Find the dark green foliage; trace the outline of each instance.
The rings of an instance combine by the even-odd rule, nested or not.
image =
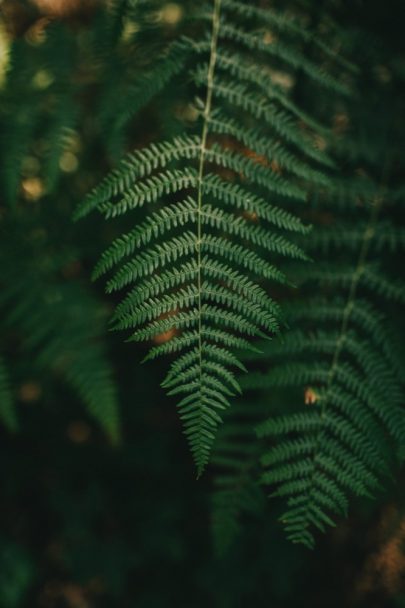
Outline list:
[[[104,343],[105,319],[106,315],[104,309],[86,287],[63,276],[63,264],[66,268],[75,263],[75,257],[66,251],[55,256],[38,237],[30,237],[35,241],[30,243],[18,239],[18,234],[12,233],[7,238],[3,234],[3,242],[7,244],[7,259],[0,255],[0,279],[3,286],[0,298],[0,305],[3,332],[16,332],[22,341],[22,349],[28,351],[33,358],[36,366],[49,370],[59,376],[73,388],[113,441],[119,440],[119,418],[116,387]],[[11,406],[11,398],[6,391],[5,371],[0,375],[3,380],[2,418],[9,427],[14,425],[14,412]]]
[[[111,155],[121,155],[125,142],[126,115],[131,115],[133,104],[132,90],[134,86],[131,62],[137,69],[137,78],[145,68],[138,59],[128,63],[126,54],[134,50],[133,33],[124,36],[124,25],[136,19],[142,23],[152,9],[143,2],[133,6],[131,2],[121,1],[99,11],[93,29],[80,31],[74,36],[68,24],[55,21],[35,23],[26,33],[24,39],[15,39],[10,49],[6,76],[8,85],[2,93],[0,108],[0,148],[2,183],[1,192],[5,203],[14,207],[21,193],[21,178],[39,174],[44,180],[44,187],[47,193],[54,194],[62,173],[59,165],[64,151],[73,151],[78,129],[83,129],[82,117],[93,117],[86,126],[87,131],[98,137]],[[145,50],[151,60],[158,57],[158,51],[149,43]],[[118,113],[116,105],[117,96],[122,101]],[[112,126],[111,110],[117,124]],[[146,87],[142,86],[143,93],[147,102]],[[155,35],[159,36],[159,29],[156,25]],[[42,170],[36,170],[39,163]],[[138,109],[143,105],[138,101]]]
[[[243,516],[248,513],[254,516],[263,511],[265,497],[257,482],[257,478],[259,470],[259,460],[263,447],[255,435],[254,428],[264,416],[267,409],[267,405],[244,402],[240,405],[236,404],[228,411],[224,420],[224,424],[219,431],[212,459],[212,464],[214,468],[214,487],[212,497],[212,529],[214,548],[218,556],[224,556],[232,547],[240,531]]]
[[[114,314],[115,329],[135,329],[130,340],[152,340],[169,331],[175,334],[165,345],[152,347],[150,358],[167,353],[179,353],[164,383],[170,394],[183,396],[178,405],[199,475],[206,465],[221,413],[229,404],[229,397],[240,390],[232,369],[236,362],[232,350],[242,335],[253,336],[278,333],[278,306],[261,285],[263,278],[284,284],[287,280],[279,268],[281,258],[306,259],[287,232],[308,233],[301,221],[283,208],[307,197],[309,185],[328,187],[329,179],[322,171],[333,163],[315,146],[315,135],[327,136],[327,130],[299,109],[290,97],[288,88],[272,84],[271,62],[288,74],[300,69],[310,81],[336,93],[347,93],[346,87],[297,51],[289,37],[298,26],[291,20],[267,9],[263,11],[239,2],[217,1],[201,13],[210,22],[210,31],[203,30],[200,40],[184,38],[172,48],[149,76],[150,86],[140,81],[143,92],[138,98],[142,104],[165,79],[174,74],[188,55],[198,64],[190,70],[190,80],[198,87],[194,112],[199,118],[193,131],[169,141],[150,145],[127,156],[107,178],[89,194],[77,212],[79,218],[96,208],[109,219],[152,205],[152,212],[132,230],[119,237],[103,255],[95,270],[94,277],[115,270],[107,285],[107,291],[130,289]],[[286,41],[275,44],[256,25],[262,21],[275,24]]]
[[[10,430],[15,430],[17,424],[13,404],[13,397],[11,391],[7,368],[3,359],[1,357],[0,362],[0,418],[3,424]]]
[[[384,265],[388,254],[403,248],[402,230],[387,219],[387,207],[391,214],[395,213],[395,194],[370,180],[365,184],[361,210],[347,188],[345,208],[339,208],[338,204],[330,208],[329,228],[314,226],[314,237],[307,247],[314,259],[322,259],[321,263],[299,269],[301,289],[305,297],[292,303],[286,310],[291,329],[282,339],[263,346],[264,354],[272,363],[267,374],[251,374],[242,384],[250,388],[297,387],[301,393],[299,399],[302,406],[293,413],[270,418],[256,427],[258,435],[272,440],[262,458],[265,471],[261,481],[276,488],[272,495],[287,498],[288,509],[282,517],[289,539],[313,547],[313,529],[325,530],[325,525],[335,525],[329,516],[333,513],[347,514],[349,495],[372,497],[380,486],[379,480],[386,475],[394,452],[402,456],[405,437],[405,420],[402,359],[387,318],[380,310],[386,308],[386,301],[404,301],[404,284],[390,277]],[[382,257],[382,237],[387,244]],[[296,392],[290,392],[291,398],[296,399]],[[324,204],[320,199],[315,210]]]
[[[112,6],[98,11],[93,28],[74,32],[69,24],[58,20],[36,19],[27,11],[26,32],[12,42],[0,101],[1,241],[0,248],[1,270],[0,274],[2,321],[0,325],[1,349],[4,359],[2,370],[2,420],[10,429],[15,427],[17,418],[12,403],[6,369],[14,376],[14,365],[7,360],[15,355],[15,342],[21,341],[21,357],[29,360],[28,369],[48,370],[71,386],[114,442],[119,439],[119,420],[116,385],[105,345],[106,306],[89,289],[84,277],[77,277],[82,271],[82,259],[90,248],[69,230],[74,202],[88,188],[89,178],[85,167],[87,152],[83,147],[90,141],[111,150],[119,137],[122,145],[124,139],[119,128],[110,133],[102,129],[103,116],[102,99],[106,98],[103,76],[113,73],[121,78],[126,69],[126,53],[133,45],[132,36],[123,38],[122,28],[126,19],[142,18],[151,8],[126,2],[117,2]],[[77,170],[82,161],[83,169],[77,180]]]
[[[382,478],[386,481],[393,458],[404,455],[405,427],[403,357],[389,317],[398,318],[397,304],[404,302],[404,284],[390,270],[397,255],[403,255],[402,149],[404,140],[398,121],[402,105],[386,91],[387,114],[380,114],[381,98],[375,99],[366,75],[362,85],[371,89],[368,103],[350,100],[341,106],[343,119],[353,124],[351,135],[334,143],[337,162],[342,168],[340,178],[335,178],[327,196],[320,190],[312,199],[309,216],[314,226],[310,237],[306,242],[306,250],[315,262],[290,268],[290,276],[299,284],[300,294],[284,306],[290,329],[281,338],[262,345],[263,354],[248,356],[259,362],[269,360],[269,371],[251,374],[241,382],[243,388],[270,394],[276,390],[281,403],[267,420],[257,426],[258,437],[267,439],[268,447],[262,455],[263,473],[262,482],[273,489],[272,494],[287,500],[287,510],[281,518],[291,541],[314,547],[314,531],[335,525],[333,514],[347,514],[351,495],[370,497],[380,491]],[[381,147],[390,140],[390,155],[381,163]],[[291,402],[290,411],[283,412],[282,402]]]
[[[21,549],[19,545],[1,539],[0,544],[0,562],[1,566],[0,583],[0,599],[4,608],[14,608],[20,605],[27,595],[27,591],[33,580],[34,576],[34,566],[27,551]]]
[[[369,607],[397,608],[401,603],[404,498],[398,468],[405,458],[403,311],[404,186],[403,181],[405,52],[399,6],[387,7],[378,2],[249,1],[88,0],[4,0],[1,4],[0,49],[9,48],[8,68],[0,76],[0,461],[3,473],[0,494],[0,605],[10,608],[79,606],[157,608],[171,606],[288,606]],[[212,460],[205,476],[196,485],[174,409],[159,387],[167,362],[172,366],[162,384],[177,403],[199,472]],[[112,328],[127,332],[129,345],[106,327],[112,316]],[[317,542],[316,556],[307,552]]]

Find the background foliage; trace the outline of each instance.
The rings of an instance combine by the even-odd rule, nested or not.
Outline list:
[[[220,433],[212,467],[198,482],[177,419],[174,400],[164,396],[155,378],[163,378],[165,362],[138,366],[148,349],[123,342],[121,335],[106,331],[114,297],[104,295],[101,284],[90,284],[90,274],[98,255],[124,230],[125,222],[111,225],[95,215],[87,222],[72,224],[73,209],[127,150],[178,134],[195,120],[185,81],[175,78],[178,57],[173,57],[173,80],[160,95],[153,84],[161,81],[158,58],[166,45],[188,26],[191,3],[34,0],[2,1],[0,144],[1,163],[0,252],[0,413],[1,417],[0,578],[0,605],[6,607],[87,607],[246,606],[405,606],[405,523],[403,486],[390,479],[373,503],[364,497],[351,505],[348,518],[318,540],[315,552],[288,543],[277,520],[283,507],[251,482],[251,472],[258,473],[258,444],[251,440],[254,425],[268,412],[294,411],[294,390],[289,401],[279,388],[266,392],[265,412],[248,391],[250,409],[236,404]],[[298,76],[294,100],[309,111],[312,107],[349,140],[336,151],[350,180],[358,162],[379,189],[388,157],[396,157],[404,142],[403,105],[405,61],[400,2],[350,1],[315,2],[299,0],[287,3],[291,15],[305,15],[311,28],[324,35],[337,28],[343,54],[356,62],[360,71],[355,80],[359,96],[350,107],[350,117],[335,104],[333,116],[328,116],[328,96],[316,96]],[[308,219],[320,228],[311,250],[350,261],[356,238],[352,216],[346,216],[345,197],[348,188],[343,183],[335,194],[341,231],[335,249],[325,235],[331,215],[316,209]],[[392,248],[383,233],[375,254],[390,277],[401,276],[401,258],[395,247],[401,242],[402,207],[395,203],[382,218],[396,227]],[[230,498],[215,470],[222,468],[234,427],[244,421],[240,472]],[[391,320],[399,344],[405,332],[398,307],[374,294],[371,301]],[[399,154],[389,184],[400,203],[403,166]],[[138,85],[140,75],[154,66],[157,72],[148,85]],[[400,348],[393,360],[400,380],[404,362]],[[305,288],[316,297],[316,282]],[[304,53],[316,53],[309,41]]]

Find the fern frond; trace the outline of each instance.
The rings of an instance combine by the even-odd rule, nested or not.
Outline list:
[[[142,218],[130,231],[115,240],[102,256],[94,271],[95,278],[110,272],[106,291],[129,290],[113,316],[114,328],[134,330],[130,340],[159,341],[161,335],[170,332],[171,340],[153,347],[147,360],[163,354],[178,354],[164,383],[169,393],[183,396],[177,406],[200,474],[206,465],[217,427],[233,393],[240,390],[231,368],[241,366],[232,350],[247,344],[243,334],[251,337],[277,334],[279,324],[279,310],[264,284],[265,280],[286,284],[287,280],[279,265],[283,259],[307,260],[306,255],[294,241],[294,235],[307,233],[309,229],[286,208],[292,201],[306,201],[310,185],[328,188],[328,178],[325,174],[333,165],[327,154],[316,146],[316,133],[328,138],[329,131],[296,105],[286,91],[272,83],[267,66],[269,59],[288,67],[289,71],[302,70],[312,79],[334,93],[342,88],[289,42],[266,45],[252,22],[245,30],[240,27],[241,5],[215,0],[209,13],[210,31],[198,39],[181,39],[195,64],[190,71],[190,84],[196,97],[195,109],[199,114],[198,131],[171,140],[152,144],[127,156],[86,198],[77,210],[76,217],[83,217],[96,208],[108,219],[139,214]],[[202,24],[208,19],[205,6],[202,12]],[[154,75],[150,86],[156,87]]]
[[[379,216],[382,202],[380,197],[369,208],[369,222],[353,223],[350,229],[352,246],[348,247],[347,237],[338,238],[346,225],[338,216],[337,231],[321,231],[322,238],[313,240],[309,247],[329,256],[321,267],[304,269],[303,279],[309,286],[309,297],[287,307],[287,319],[296,327],[282,339],[263,344],[264,355],[276,362],[267,374],[257,373],[241,380],[242,388],[269,389],[276,386],[295,388],[290,394],[296,398],[298,387],[304,394],[305,408],[296,413],[272,417],[257,427],[258,436],[270,438],[269,451],[264,453],[262,460],[264,467],[263,482],[276,487],[274,495],[286,497],[288,508],[282,519],[290,540],[312,547],[314,543],[313,529],[325,530],[325,525],[334,525],[329,515],[346,509],[349,494],[370,497],[379,488],[381,478],[387,474],[391,458],[390,440],[394,442],[399,453],[405,439],[405,412],[403,408],[403,386],[398,361],[386,320],[374,303],[376,296],[389,301],[402,301],[403,284],[386,278],[369,258],[379,253],[379,240],[387,225]],[[356,244],[358,252],[358,261],[343,267],[339,261],[349,257]],[[348,290],[346,301],[341,296],[331,297],[331,291],[340,294],[344,289]],[[317,294],[327,289],[328,300]],[[402,239],[398,239],[395,247],[400,247]]]
[[[114,443],[120,436],[117,392],[112,371],[102,339],[104,331],[104,310],[87,290],[78,283],[64,280],[58,276],[59,260],[55,258],[51,264],[46,253],[42,252],[42,267],[34,266],[32,262],[32,254],[23,241],[10,238],[5,251],[1,250],[2,262],[1,281],[3,286],[0,298],[0,306],[6,327],[11,328],[21,336],[22,348],[35,356],[35,364],[61,377],[77,394]],[[25,253],[21,260],[21,252]]]

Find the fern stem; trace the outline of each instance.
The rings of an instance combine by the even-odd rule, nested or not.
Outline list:
[[[203,125],[201,139],[201,150],[199,158],[197,201],[197,241],[196,245],[197,253],[197,265],[198,269],[197,276],[198,302],[198,338],[200,381],[200,388],[202,385],[202,352],[203,348],[202,333],[202,257],[201,252],[202,228],[203,181],[209,124],[209,120],[211,111],[215,68],[217,56],[217,49],[220,19],[221,0],[215,0],[212,19],[212,28],[210,54],[207,78],[207,89],[203,115]],[[198,476],[200,476],[202,470],[198,470]]]

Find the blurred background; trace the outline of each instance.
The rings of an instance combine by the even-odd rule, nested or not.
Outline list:
[[[159,361],[139,366],[148,349],[124,342],[123,336],[106,329],[114,298],[103,295],[103,284],[90,282],[91,270],[100,253],[121,230],[96,217],[74,225],[70,219],[75,207],[125,151],[160,138],[162,130],[173,135],[196,118],[180,81],[133,116],[139,104],[138,76],[187,22],[189,3],[79,0],[3,0],[0,5],[0,194],[0,384],[2,392],[0,443],[0,608],[149,608],[217,606],[221,608],[267,607],[394,608],[405,606],[405,486],[393,479],[375,501],[356,501],[347,520],[321,538],[314,552],[288,543],[277,520],[281,507],[274,501],[261,500],[254,513],[241,514],[240,530],[222,555],[215,553],[212,535],[212,471],[197,480],[173,403],[158,386],[167,364]],[[352,51],[365,70],[365,84],[375,97],[374,116],[391,111],[387,100],[402,96],[405,73],[402,1],[369,0],[316,2],[304,1],[290,2],[292,12],[305,12],[319,22],[327,8],[345,32],[353,34]],[[335,117],[339,128],[346,117]],[[99,385],[99,395],[90,389]]]

